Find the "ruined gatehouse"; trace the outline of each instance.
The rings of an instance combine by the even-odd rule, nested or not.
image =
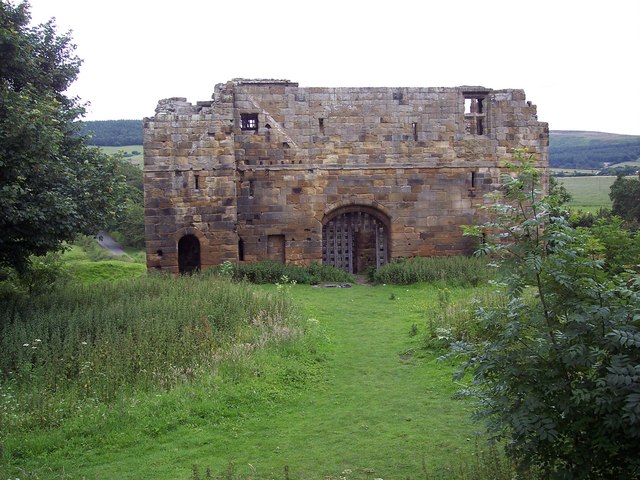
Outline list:
[[[356,274],[401,257],[469,254],[474,245],[462,234],[461,225],[476,222],[483,196],[498,186],[501,162],[511,159],[515,148],[528,148],[542,169],[548,168],[548,124],[537,121],[536,108],[519,89],[494,90],[475,86],[444,88],[307,88],[287,80],[235,80],[216,85],[212,100],[192,104],[179,97],[159,101],[155,115],[144,120],[145,231],[148,268],[185,273],[229,261],[249,262],[267,259],[300,264],[327,263]]]

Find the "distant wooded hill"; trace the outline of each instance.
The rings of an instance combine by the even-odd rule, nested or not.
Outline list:
[[[612,165],[630,161],[640,161],[640,136],[581,131],[551,131],[549,154],[551,167],[556,168],[579,169],[601,169],[605,163]],[[91,145],[99,146],[117,146],[142,145],[142,120],[106,120],[104,121],[91,121],[83,122],[83,131],[92,135]]]
[[[91,140],[89,143],[96,146],[118,146],[143,145],[143,125],[141,120],[105,120],[103,121],[90,121],[82,122],[83,133],[91,135]]]
[[[608,133],[581,131],[551,131],[549,150],[550,166],[556,168],[585,169],[601,169],[606,164],[613,165],[625,162],[640,161],[640,136],[612,134]]]

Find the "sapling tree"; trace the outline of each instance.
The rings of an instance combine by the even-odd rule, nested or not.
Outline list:
[[[502,187],[486,211],[488,221],[482,225],[466,228],[466,233],[486,239],[478,251],[493,256],[503,275],[504,303],[480,308],[475,315],[487,337],[481,343],[454,343],[453,353],[465,355],[465,361],[457,374],[458,378],[471,377],[466,393],[478,397],[476,416],[485,420],[491,439],[505,441],[507,454],[523,469],[536,469],[546,478],[640,478],[640,311],[640,276],[632,271],[610,272],[605,266],[602,243],[586,229],[578,231],[568,226],[555,201],[540,190],[542,174],[535,166],[532,156],[521,150],[502,179]]]

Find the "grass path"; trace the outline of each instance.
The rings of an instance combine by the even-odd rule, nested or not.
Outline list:
[[[450,400],[454,387],[451,383],[451,371],[431,358],[416,358],[414,354],[420,338],[409,336],[412,323],[424,326],[425,318],[421,302],[435,304],[436,291],[417,288],[356,287],[352,289],[312,289],[311,293],[296,291],[300,302],[307,305],[307,313],[327,325],[329,335],[333,342],[333,354],[330,377],[324,392],[309,399],[308,409],[299,411],[305,418],[295,418],[295,423],[307,421],[309,431],[315,431],[314,435],[304,436],[301,440],[324,442],[326,456],[323,472],[329,472],[337,468],[352,471],[357,478],[366,478],[373,471],[378,478],[417,478],[422,469],[422,461],[432,465],[454,462],[470,429],[462,404]],[[392,291],[396,299],[390,300]],[[314,463],[323,462],[319,457]]]
[[[142,479],[190,479],[192,466],[197,465],[202,479],[209,467],[215,476],[220,475],[233,463],[234,478],[284,479],[284,465],[289,465],[289,479],[424,479],[423,461],[431,472],[442,472],[434,478],[456,478],[446,473],[448,468],[472,458],[474,429],[464,403],[450,399],[456,388],[451,381],[452,366],[436,362],[434,357],[417,348],[426,325],[429,306],[437,303],[437,288],[424,286],[392,287],[314,288],[300,284],[291,289],[295,300],[304,306],[305,317],[316,319],[326,340],[317,354],[324,359],[319,379],[308,383],[288,398],[267,402],[257,394],[253,405],[251,390],[238,393],[236,416],[226,411],[227,418],[217,418],[211,414],[211,392],[189,390],[159,397],[153,407],[158,418],[174,415],[180,419],[173,428],[161,429],[157,435],[140,434],[146,430],[138,423],[150,421],[131,412],[131,418],[99,420],[117,424],[100,445],[98,433],[92,431],[84,449],[82,438],[67,439],[68,445],[36,461],[35,465],[49,464],[46,468],[33,469],[34,478]],[[456,298],[472,295],[472,290],[453,290]],[[410,336],[411,325],[418,324],[419,335]],[[127,421],[136,427],[127,432]],[[64,469],[64,475],[50,475]]]
[[[348,289],[327,289],[298,286],[292,291],[296,300],[304,306],[306,317],[318,319],[331,343],[325,381],[288,404],[273,417],[248,420],[235,443],[214,457],[232,459],[239,473],[248,475],[252,472],[247,466],[251,463],[264,478],[282,478],[283,466],[289,465],[291,478],[424,478],[422,459],[430,468],[456,464],[460,455],[467,456],[472,449],[470,439],[472,428],[464,404],[450,400],[455,388],[451,381],[451,368],[437,363],[434,358],[418,358],[410,352],[419,345],[419,336],[409,336],[412,323],[425,324],[424,305],[436,303],[437,290],[417,287],[397,288],[358,286]],[[212,458],[201,465],[216,465],[215,472],[220,470],[219,460]],[[389,300],[392,292],[396,294],[396,300]]]

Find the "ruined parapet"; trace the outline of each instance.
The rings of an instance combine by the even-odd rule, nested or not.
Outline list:
[[[304,88],[287,80],[234,80],[216,85],[212,100],[192,105],[182,98],[160,100],[154,117],[145,119],[145,205],[148,266],[179,270],[179,241],[186,236],[199,245],[199,265],[203,268],[225,260],[252,261],[266,258],[301,263],[324,261],[355,271],[369,265],[376,266],[393,258],[420,255],[447,255],[467,253],[471,246],[461,233],[460,224],[472,224],[484,195],[498,184],[501,161],[511,159],[515,148],[528,148],[543,169],[548,167],[548,125],[537,120],[536,109],[521,90],[494,90],[478,86],[427,88]]]

